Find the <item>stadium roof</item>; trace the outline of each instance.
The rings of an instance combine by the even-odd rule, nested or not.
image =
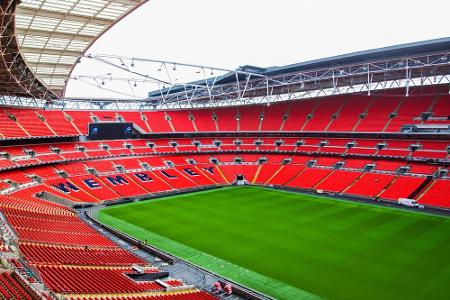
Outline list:
[[[118,21],[148,0],[2,0],[0,4],[0,104],[30,106],[51,105],[57,107],[84,107],[95,108],[99,102],[102,108],[112,104],[132,108],[197,106],[209,106],[260,103],[367,91],[368,95],[372,90],[405,87],[407,96],[411,87],[450,83],[450,37],[358,52],[279,67],[264,68],[252,66],[244,66],[236,70],[227,70],[218,68],[116,56],[106,57],[86,55],[86,51],[94,41]],[[108,81],[123,80],[130,84],[151,82],[145,72],[141,74],[130,70],[135,60],[151,62],[161,65],[191,67],[196,73],[200,70],[222,71],[211,77],[206,73],[201,81],[185,82],[170,81],[149,89],[147,97],[139,99],[107,99],[63,98],[63,91],[75,65],[81,57],[95,59],[130,72],[130,77],[109,75]],[[102,89],[104,75],[88,75],[84,81],[91,80]]]
[[[369,63],[375,63],[379,61],[383,61],[408,57],[428,55],[435,53],[446,53],[450,52],[450,37],[416,42],[367,50],[350,53],[331,57],[313,60],[284,66],[278,66],[265,68],[247,65],[240,67],[237,71],[249,72],[255,74],[271,77],[290,74],[298,72],[306,72],[316,70],[331,68],[337,68],[350,65]],[[236,80],[236,75],[231,72],[218,78],[209,78],[207,82],[210,86],[214,82],[218,84],[234,83]],[[185,90],[183,85],[178,87],[171,87],[170,91],[166,90],[164,92],[173,94]],[[149,92],[149,97],[157,96],[161,94],[161,90]],[[193,82],[197,85],[206,85],[205,81]],[[241,73],[240,75],[241,79],[244,77]]]
[[[411,89],[423,86],[450,84],[450,37],[444,38],[411,43],[357,52],[279,67],[262,68],[251,66],[245,66],[221,76],[182,85],[174,85],[161,90],[154,90],[149,92],[147,101],[168,107],[194,106],[240,105],[245,104],[264,103],[351,93],[366,93],[370,95],[373,90],[404,88],[405,96],[409,95]]]
[[[65,86],[66,80],[78,59],[100,35],[106,31],[115,23],[148,0],[7,0],[1,2],[1,43],[3,62],[0,66],[2,82],[7,84],[0,88],[0,94],[37,97],[49,99],[61,97]]]

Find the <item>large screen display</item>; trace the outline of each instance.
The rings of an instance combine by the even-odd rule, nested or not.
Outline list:
[[[133,123],[89,123],[89,133],[88,138],[94,140],[118,139],[127,139],[132,138],[133,132]]]

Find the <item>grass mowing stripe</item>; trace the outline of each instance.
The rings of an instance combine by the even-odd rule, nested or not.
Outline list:
[[[115,223],[117,228],[141,239],[147,238],[154,245],[182,257],[200,255],[189,252],[193,250],[207,254],[198,260],[202,266],[208,265],[212,271],[219,272],[226,267],[214,264],[218,258],[230,265],[240,266],[275,281],[325,298],[340,299],[411,299],[418,295],[430,296],[434,299],[445,299],[450,292],[447,284],[450,265],[450,219],[436,216],[325,198],[257,187],[235,187],[174,196],[155,200],[107,208],[98,213],[101,221]],[[301,294],[290,293],[279,286],[276,291],[272,284],[268,290],[258,287],[268,282],[251,275],[237,281],[282,299],[299,299]],[[122,226],[110,216],[139,227]],[[167,239],[189,247],[190,251],[178,245],[167,243]],[[241,271],[235,271],[235,276],[239,276]]]

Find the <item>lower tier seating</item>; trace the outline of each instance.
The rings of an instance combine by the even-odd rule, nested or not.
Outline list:
[[[424,177],[399,176],[389,185],[387,189],[378,196],[383,199],[393,200],[395,201],[401,198],[409,198],[410,195],[420,187],[420,185],[427,179]]]
[[[109,295],[106,297],[90,297],[89,300],[150,300],[215,300],[215,297],[207,293],[202,291],[194,290],[195,291],[181,292],[171,293],[156,295],[139,295],[119,296]],[[69,300],[85,300],[82,298],[70,297]]]
[[[318,190],[322,190],[330,192],[339,193],[349,186],[363,174],[360,172],[346,171],[336,170],[329,176],[314,188]]]
[[[306,168],[303,172],[299,173],[296,177],[289,181],[286,185],[292,187],[296,187],[306,189],[311,189],[332,172],[332,170],[328,169],[327,169]]]
[[[29,262],[33,264],[44,264],[80,265],[123,266],[128,266],[133,264],[138,265],[145,265],[146,262],[134,255],[118,247],[111,247],[107,248],[101,247],[72,246],[66,245],[55,245],[30,243],[22,242],[19,246],[21,252],[27,260]]]
[[[449,180],[437,179],[432,182],[428,188],[426,188],[422,195],[418,197],[419,202],[423,204],[428,205],[440,207],[450,208],[450,191],[449,184],[450,184]]]
[[[141,296],[147,292],[158,293],[161,297],[172,296],[173,292],[166,292],[166,286],[177,287],[184,285],[182,281],[173,278],[164,284],[153,281],[135,281],[126,274],[137,273],[130,266],[139,265],[145,268],[145,272],[159,272],[157,268],[151,266],[144,260],[121,248],[105,237],[82,222],[71,209],[55,203],[31,197],[24,199],[12,196],[0,196],[0,210],[17,236],[20,253],[27,263],[32,266],[39,274],[44,283],[51,291],[56,293],[76,295],[95,294],[108,296],[116,294],[124,295],[124,299],[133,294]],[[0,276],[0,299],[37,299],[37,296],[32,298],[12,280],[9,274],[3,272]],[[208,294],[196,290],[176,292],[176,299],[216,299]],[[11,260],[23,272],[27,267],[16,259]]]
[[[366,173],[361,176],[359,180],[354,183],[354,184],[344,191],[344,193],[352,195],[357,195],[367,197],[375,197],[395,178],[393,175],[373,173]]]
[[[70,266],[58,266],[38,265],[37,267],[45,284],[58,293],[100,294],[125,293],[163,290],[162,286],[155,282],[146,282],[140,283],[133,280],[125,274],[135,273],[131,268],[88,267]]]
[[[185,154],[177,155],[173,154],[131,157],[124,160],[123,166],[130,166],[130,170],[120,168],[115,170],[115,166],[121,164],[121,159],[106,160],[102,159],[80,163],[49,166],[26,168],[22,171],[14,171],[16,177],[26,176],[32,173],[39,174],[43,182],[24,189],[13,190],[13,194],[19,197],[34,197],[39,192],[43,191],[56,197],[67,199],[74,202],[97,202],[117,200],[123,198],[141,196],[148,194],[220,184],[229,184],[236,180],[236,175],[242,175],[250,183],[280,186],[287,186],[293,188],[320,190],[326,192],[347,194],[365,197],[378,197],[382,199],[395,201],[399,198],[406,198],[412,195],[415,199],[423,193],[422,182],[431,174],[438,180],[444,173],[444,183],[448,182],[445,176],[445,163],[406,162],[401,159],[359,158],[345,158],[329,155],[324,156],[313,154],[292,155],[277,153],[257,154],[253,153]],[[50,171],[64,168],[76,174],[67,178]],[[55,229],[53,225],[42,222],[39,227],[33,226],[41,231],[51,231]],[[391,141],[392,147],[401,147],[409,143],[402,141]],[[430,196],[421,196],[423,203],[436,203]],[[366,140],[360,143],[364,146],[376,144],[377,140]],[[87,173],[87,169],[93,166],[104,172]],[[318,143],[319,139],[308,138],[305,143]],[[66,232],[68,224],[58,227],[59,232]],[[20,219],[14,218],[10,220],[19,226]],[[217,159],[217,165],[211,164],[210,159]],[[17,233],[26,234],[23,228],[19,228]],[[347,139],[335,144],[348,143]],[[240,139],[248,143],[250,138]],[[236,163],[239,159],[243,163]],[[440,198],[437,202],[444,202]],[[261,164],[260,159],[266,162]],[[447,205],[434,205],[442,207]],[[148,170],[150,165],[153,170]]]
[[[7,271],[3,271],[5,272],[0,273],[0,298],[5,299],[29,300],[33,299],[33,298],[29,291],[24,288],[24,284],[20,278],[18,280],[18,276]],[[22,282],[22,284],[20,283],[18,282]]]

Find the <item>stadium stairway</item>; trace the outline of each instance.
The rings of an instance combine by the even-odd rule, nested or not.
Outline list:
[[[427,189],[431,184],[433,180],[433,176],[427,176],[425,181],[424,181],[418,186],[416,190],[411,193],[407,198],[411,199],[415,199],[422,193],[427,190]]]

